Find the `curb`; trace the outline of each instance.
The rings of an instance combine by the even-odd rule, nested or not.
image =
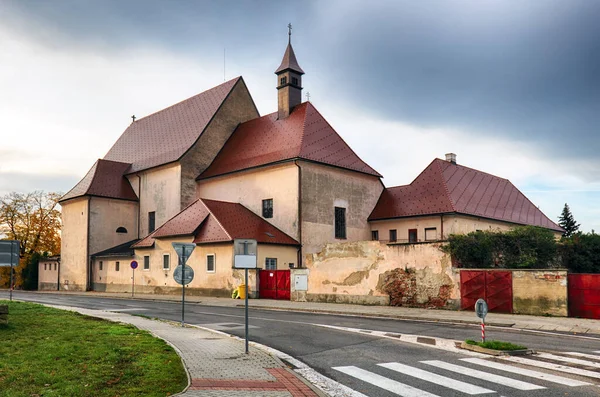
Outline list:
[[[506,350],[498,350],[480,347],[480,346],[468,344],[466,342],[462,342],[459,347],[459,348],[484,354],[495,356],[513,356],[532,355],[536,352],[530,349],[514,350],[510,351]]]

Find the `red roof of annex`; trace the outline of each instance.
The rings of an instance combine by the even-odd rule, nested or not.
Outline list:
[[[538,226],[562,232],[561,228],[547,217],[508,180],[474,169],[439,159],[435,159],[410,185],[385,188],[376,206],[369,217],[369,221],[376,220],[448,213],[459,213],[518,224]]]

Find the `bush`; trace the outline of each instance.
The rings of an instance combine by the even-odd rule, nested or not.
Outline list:
[[[563,238],[559,247],[559,252],[562,264],[571,272],[578,273],[600,273],[600,235],[593,232],[588,234],[579,233],[567,238]]]

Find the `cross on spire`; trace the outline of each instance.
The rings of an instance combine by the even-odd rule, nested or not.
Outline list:
[[[137,116],[133,115],[130,117],[132,118],[132,122],[135,122],[136,121],[136,117]]]
[[[311,96],[310,92],[307,91],[305,95],[308,102],[309,100],[310,102],[310,96]]]
[[[289,39],[289,43],[291,43],[292,26],[291,22],[290,24],[289,22],[287,26],[288,28],[288,33]]]

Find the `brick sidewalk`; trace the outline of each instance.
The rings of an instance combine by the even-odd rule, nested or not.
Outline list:
[[[129,324],[148,331],[172,345],[182,358],[190,378],[190,387],[180,396],[191,397],[311,397],[325,396],[322,392],[312,388],[292,371],[287,369],[281,361],[264,351],[254,346],[249,346],[249,354],[245,354],[243,342],[235,338],[194,327],[182,327],[173,323],[148,319],[121,313],[70,307],[60,307],[61,309],[75,311],[86,315]]]

